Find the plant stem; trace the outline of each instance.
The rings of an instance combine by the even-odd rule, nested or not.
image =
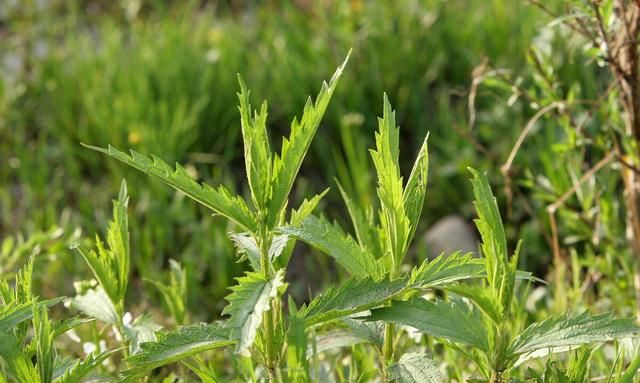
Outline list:
[[[278,357],[275,342],[276,339],[274,319],[275,311],[279,309],[279,305],[274,301],[280,298],[276,297],[271,304],[271,309],[265,313],[265,336],[266,368],[268,372],[268,378],[270,383],[277,382]],[[271,236],[264,223],[260,231],[260,262],[262,271],[265,279],[269,280],[273,277],[269,258],[269,248],[271,241]]]
[[[386,323],[385,326],[384,338],[383,353],[386,362],[393,361],[394,359],[394,345],[395,327],[393,323]]]

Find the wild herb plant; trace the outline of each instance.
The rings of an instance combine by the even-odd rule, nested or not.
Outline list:
[[[390,306],[372,310],[369,320],[378,320],[413,327],[425,334],[444,340],[449,347],[453,347],[477,366],[484,380],[492,383],[508,381],[511,369],[531,359],[569,350],[582,345],[596,343],[637,336],[640,332],[632,319],[613,319],[611,314],[591,315],[587,312],[561,314],[532,324],[525,328],[519,328],[514,320],[514,292],[518,274],[517,267],[520,244],[515,250],[513,255],[509,257],[506,238],[496,200],[484,175],[470,168],[473,177],[472,181],[478,218],[476,224],[482,239],[483,264],[485,268],[486,282],[481,285],[460,285],[447,288],[456,295],[449,301],[439,300],[433,303],[418,296],[407,301],[395,302]]]
[[[138,351],[140,343],[155,340],[154,332],[161,328],[146,315],[142,315],[134,319],[125,310],[125,299],[130,276],[130,247],[127,210],[129,199],[126,182],[122,181],[118,199],[113,201],[113,218],[109,225],[106,238],[106,245],[97,235],[95,242],[96,249],[86,252],[79,245],[74,246],[91,270],[95,280],[76,282],[77,295],[70,300],[70,306],[82,312],[91,318],[97,319],[115,330],[116,338],[121,344],[124,355],[127,356]]]
[[[130,380],[156,367],[189,357],[207,349],[235,344],[235,353],[243,355],[253,352],[265,368],[270,381],[281,380],[281,366],[285,344],[286,324],[283,315],[281,297],[285,290],[284,273],[291,254],[293,242],[288,235],[279,232],[278,228],[286,224],[297,226],[316,206],[325,192],[304,201],[298,209],[287,211],[288,197],[301,164],[346,64],[346,60],[337,70],[329,83],[325,83],[315,101],[308,100],[300,120],[294,119],[289,138],[283,139],[281,152],[277,154],[271,151],[266,128],[267,104],[263,103],[259,112],[251,109],[249,94],[241,78],[239,98],[247,180],[252,195],[249,204],[241,196],[234,196],[222,185],[215,188],[195,182],[181,166],[177,165],[175,170],[155,156],[150,159],[132,151],[130,156],[111,147],[107,149],[94,148],[158,178],[234,223],[242,231],[229,234],[241,254],[248,259],[253,270],[240,277],[227,298],[229,303],[223,313],[230,317],[224,324],[216,323],[184,327],[173,333],[168,333],[157,342],[147,344],[142,351],[128,360],[133,367],[127,372]]]
[[[345,60],[314,102],[308,100],[301,120],[293,120],[290,138],[284,138],[281,154],[272,154],[266,128],[267,106],[264,102],[259,111],[253,111],[249,102],[249,93],[241,78],[239,98],[247,180],[250,191],[250,202],[232,194],[222,185],[215,188],[195,182],[179,164],[173,169],[156,156],[148,158],[134,151],[129,155],[114,148],[91,147],[156,177],[234,223],[242,231],[229,233],[242,259],[246,259],[253,270],[238,279],[227,298],[229,303],[222,313],[230,317],[222,322],[184,326],[176,330],[158,334],[158,340],[141,344],[127,360],[129,367],[124,373],[124,381],[136,380],[156,368],[179,361],[205,380],[215,379],[216,373],[207,368],[198,354],[204,351],[233,345],[236,356],[247,363],[248,377],[252,380],[260,379],[254,361],[263,368],[269,382],[305,382],[319,379],[318,371],[312,369],[309,360],[320,352],[355,343],[348,340],[322,342],[315,334],[333,328],[346,329],[350,337],[370,344],[377,350],[382,377],[385,381],[419,382],[441,379],[441,373],[427,353],[410,351],[400,356],[395,353],[401,335],[396,332],[395,324],[410,326],[441,340],[473,361],[487,382],[503,382],[515,366],[529,359],[595,342],[602,342],[635,335],[638,331],[631,321],[612,319],[610,315],[567,314],[536,323],[523,330],[514,319],[513,304],[516,279],[532,279],[531,275],[517,270],[518,248],[512,258],[508,258],[506,237],[495,199],[485,178],[473,170],[473,182],[484,259],[475,259],[458,253],[428,261],[406,273],[401,267],[419,221],[426,193],[428,168],[427,140],[423,144],[409,177],[404,183],[399,166],[399,132],[390,103],[385,96],[374,149],[371,154],[378,177],[379,210],[377,217],[372,207],[357,205],[342,191],[356,234],[354,239],[337,225],[311,214],[326,191],[304,201],[298,209],[287,211],[289,195],[300,166],[344,68]],[[295,239],[301,240],[329,255],[351,275],[346,281],[334,286],[299,308],[289,296],[287,315],[282,299],[287,287],[284,277]],[[445,290],[458,297],[448,302],[438,300],[432,302],[420,297],[429,289]],[[469,278],[487,279],[484,285],[467,285],[455,283]],[[117,207],[126,206],[126,192],[122,192],[114,213],[114,221],[119,222]],[[120,308],[123,297],[117,293],[108,293]],[[112,257],[108,263],[113,271],[119,263]]]
[[[385,94],[383,105],[383,117],[378,119],[379,129],[376,133],[376,149],[370,151],[378,177],[377,190],[380,208],[376,216],[373,206],[359,206],[340,188],[356,234],[354,238],[346,234],[337,225],[312,215],[303,220],[299,227],[285,227],[281,231],[307,243],[332,257],[353,276],[349,280],[320,295],[300,310],[309,328],[375,307],[413,292],[436,288],[441,289],[458,280],[482,277],[482,266],[468,254],[442,255],[431,262],[426,261],[410,274],[402,272],[401,267],[418,225],[427,189],[428,164],[427,137],[425,139],[406,183],[400,173],[399,158],[399,128],[396,124],[394,112]],[[410,353],[397,359],[395,353],[397,339],[394,324],[389,321],[382,332],[374,327],[367,329],[366,341],[371,342],[380,354],[383,377],[388,380],[402,375],[401,371],[409,364],[437,374],[426,354]]]
[[[10,287],[6,279],[0,280],[0,355],[1,361],[0,382],[41,383],[80,383],[113,353],[109,352],[93,352],[80,361],[59,355],[54,346],[54,340],[66,332],[86,322],[86,319],[75,317],[60,321],[54,321],[49,318],[48,308],[62,302],[64,298],[41,300],[32,293],[33,258],[16,274],[14,288]]]

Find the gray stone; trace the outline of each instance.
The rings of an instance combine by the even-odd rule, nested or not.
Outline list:
[[[463,253],[472,252],[477,258],[478,254],[478,247],[479,239],[473,226],[463,218],[457,215],[449,215],[440,219],[428,229],[423,239],[428,251],[429,258],[433,259],[442,253],[449,254],[459,251]]]

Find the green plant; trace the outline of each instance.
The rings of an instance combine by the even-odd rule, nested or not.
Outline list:
[[[132,379],[156,367],[188,357],[208,349],[234,344],[236,354],[257,355],[270,381],[305,381],[311,379],[307,359],[308,333],[348,316],[376,307],[410,292],[444,285],[461,279],[480,277],[481,266],[469,256],[453,255],[449,258],[442,257],[415,270],[412,275],[403,274],[400,269],[419,219],[426,191],[428,162],[426,139],[405,186],[399,172],[398,155],[399,133],[390,104],[385,96],[383,117],[379,121],[380,130],[376,135],[377,149],[371,152],[379,177],[378,193],[381,203],[379,226],[375,225],[371,214],[354,205],[345,196],[358,236],[358,241],[347,235],[337,226],[310,214],[327,191],[306,200],[287,217],[288,196],[302,161],[346,62],[338,68],[329,84],[324,86],[315,102],[308,102],[301,120],[294,119],[290,139],[284,139],[281,155],[271,153],[266,129],[267,103],[252,114],[248,92],[241,79],[240,109],[245,151],[245,164],[252,208],[240,196],[233,196],[223,185],[216,188],[194,182],[179,165],[174,170],[157,157],[147,158],[133,151],[130,156],[111,147],[104,149],[92,147],[160,179],[233,222],[243,231],[229,234],[241,256],[247,258],[254,270],[239,279],[227,299],[229,304],[222,313],[230,317],[225,323],[184,327],[164,335],[155,343],[143,344],[141,352],[128,359],[132,367],[127,373],[128,379]],[[331,256],[352,275],[346,282],[330,289],[299,309],[290,298],[288,316],[283,314],[281,297],[286,289],[284,274],[294,243],[293,239],[303,240]],[[394,354],[394,328],[390,323],[384,331],[384,343],[379,345],[384,375],[388,378],[387,365],[396,376],[408,365],[429,363],[423,355],[406,355],[396,362]],[[280,373],[286,349],[287,376]]]
[[[632,320],[613,319],[611,314],[591,315],[586,312],[577,314],[569,313],[556,316],[534,323],[523,329],[518,326],[513,308],[515,287],[518,274],[516,269],[520,244],[516,249],[513,256],[509,257],[505,235],[497,204],[486,178],[476,171],[471,169],[473,176],[472,180],[478,217],[476,224],[481,235],[486,277],[486,285],[463,285],[448,288],[457,295],[468,299],[472,305],[457,297],[448,302],[444,301],[430,302],[420,297],[401,302],[394,302],[392,306],[373,310],[368,320],[379,320],[413,327],[426,334],[445,340],[477,365],[485,380],[492,383],[508,381],[510,370],[529,359],[569,350],[581,345],[609,341],[638,335],[640,330]],[[470,349],[464,350],[463,345]]]
[[[240,196],[234,196],[223,186],[212,188],[205,184],[198,184],[179,166],[174,170],[157,157],[149,159],[134,152],[129,156],[111,147],[107,150],[95,148],[160,179],[233,222],[243,232],[230,234],[240,252],[247,257],[254,270],[241,277],[227,299],[230,303],[223,312],[231,317],[224,325],[214,324],[183,328],[163,338],[155,345],[147,345],[143,351],[130,359],[133,366],[129,373],[132,378],[160,365],[187,357],[203,350],[235,343],[237,353],[246,354],[251,349],[255,349],[267,371],[270,381],[279,380],[285,329],[280,298],[286,287],[283,280],[284,270],[289,259],[293,242],[276,230],[285,223],[288,197],[303,159],[341,75],[346,62],[337,69],[329,84],[324,84],[315,102],[308,101],[301,119],[293,121],[290,138],[283,140],[282,150],[279,155],[271,152],[266,129],[267,105],[263,104],[259,112],[251,109],[248,92],[241,79],[240,107],[247,179],[250,188],[252,209]],[[289,220],[296,225],[312,211],[324,194],[304,201],[300,208],[291,212]],[[208,341],[202,344],[203,337]]]
[[[127,211],[129,199],[126,184],[123,180],[117,200],[113,200],[113,219],[109,224],[106,239],[106,246],[100,238],[96,236],[96,249],[86,253],[79,245],[74,246],[90,268],[96,280],[76,283],[77,295],[70,300],[70,305],[92,318],[97,319],[114,328],[116,332],[116,337],[122,344],[125,356],[138,351],[140,343],[156,339],[153,332],[162,328],[156,324],[147,316],[143,315],[132,320],[125,315],[125,300],[130,274],[130,249]]]
[[[77,317],[59,321],[49,320],[48,309],[60,302],[65,298],[41,300],[34,296],[32,290],[33,257],[16,275],[14,288],[10,287],[6,279],[0,280],[0,354],[2,370],[0,377],[0,382],[43,383],[79,383],[113,353],[109,352],[92,353],[83,359],[74,360],[60,356],[54,346],[54,340],[66,332],[88,321]]]

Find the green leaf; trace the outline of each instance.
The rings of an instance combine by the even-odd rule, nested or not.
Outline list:
[[[38,305],[35,301],[32,306],[33,314],[34,338],[36,350],[36,354],[37,366],[41,383],[51,383],[53,376],[55,354],[53,348],[53,343],[55,335],[53,330],[51,321],[49,319],[46,307]]]
[[[529,359],[547,355],[547,354],[566,351],[578,346],[593,343],[603,342],[636,336],[640,335],[640,327],[636,326],[632,319],[613,319],[612,314],[604,314],[593,316],[586,312],[577,315],[567,314],[549,318],[541,322],[534,323],[515,338],[508,348],[507,353],[514,359],[518,357],[515,366]]]
[[[244,155],[247,178],[251,191],[253,203],[257,210],[265,209],[270,198],[271,184],[271,171],[272,157],[269,144],[266,127],[267,111],[267,103],[263,102],[260,112],[252,110],[249,100],[249,92],[241,77],[238,75],[241,91],[238,95],[240,103],[239,109],[241,118],[241,123],[244,147]]]
[[[347,317],[341,320],[351,331],[354,334],[364,339],[377,346],[381,349],[383,345],[384,328],[384,324],[381,322],[365,322],[361,320]]]
[[[141,351],[137,354],[126,359],[132,367],[124,373],[125,377],[124,382],[133,382],[139,377],[156,368],[176,362],[195,355],[201,352],[229,345],[234,343],[230,336],[228,329],[219,324],[200,324],[182,327],[175,331],[157,334],[158,338],[157,342],[144,343],[140,345]]]
[[[493,293],[493,291],[482,285],[460,284],[458,285],[448,286],[447,291],[454,293],[458,295],[469,299],[497,326],[502,324],[502,314],[500,311],[500,304]]]
[[[279,270],[272,280],[267,280],[261,273],[251,272],[247,272],[245,276],[237,278],[238,284],[230,288],[233,292],[226,298],[229,303],[223,311],[223,315],[230,315],[230,319],[225,323],[228,328],[232,329],[231,334],[233,338],[238,340],[236,351],[238,353],[244,353],[252,346],[256,336],[257,329],[262,322],[263,314],[270,309],[271,300],[277,296],[278,290],[284,283],[283,279],[284,277],[283,270]]]
[[[440,338],[469,345],[488,352],[489,342],[487,338],[487,332],[483,325],[482,319],[477,311],[471,309],[467,304],[460,300],[450,302],[438,301],[433,303],[421,298],[408,301],[396,301],[389,307],[384,307],[373,310],[367,320],[380,320],[413,327],[423,333]]]
[[[375,133],[376,149],[370,151],[378,177],[378,183],[377,192],[381,205],[380,219],[383,232],[387,241],[387,251],[391,255],[394,269],[398,269],[408,246],[410,223],[404,209],[403,184],[398,161],[399,153],[399,129],[396,125],[395,118],[395,113],[392,109],[386,94],[385,93],[383,105],[383,117],[378,119],[380,129]]]
[[[251,234],[247,233],[236,233],[230,232],[229,235],[237,250],[240,255],[240,261],[248,259],[251,266],[254,271],[260,271],[260,250],[256,240]]]
[[[308,200],[309,199],[304,199],[302,203],[298,209],[294,209],[291,213],[290,226],[297,226],[301,224],[305,218],[311,214],[318,204],[323,197],[327,194],[330,189],[328,188],[321,193]]]
[[[21,350],[17,340],[12,334],[5,332],[0,332],[0,355],[3,359],[11,376],[13,376],[18,382],[25,383],[40,383],[40,378],[38,369],[36,368],[27,354]]]
[[[131,156],[111,146],[106,149],[82,144],[86,147],[101,152],[119,160],[145,173],[155,177],[203,205],[236,223],[246,231],[254,233],[258,229],[253,215],[242,198],[231,195],[227,188],[221,185],[214,189],[207,184],[195,182],[183,167],[177,164],[175,170],[159,158],[153,155],[149,158],[132,150]]]
[[[506,238],[503,225],[496,200],[485,176],[473,169],[469,169],[473,176],[471,180],[473,187],[475,198],[474,202],[478,216],[475,222],[482,239],[482,252],[486,260],[487,279],[501,305],[502,314],[509,309],[513,295],[519,245],[511,262],[508,257]]]
[[[444,381],[444,377],[442,373],[438,368],[434,361],[429,358],[426,354],[420,353],[407,353],[402,355],[398,362],[389,367],[389,372],[392,379],[401,383],[436,383]]]
[[[32,318],[33,312],[32,303],[30,302],[19,304],[13,302],[0,308],[0,332],[7,332],[19,324]],[[38,301],[38,305],[42,307],[51,307],[63,301],[66,297],[60,297],[49,300]]]
[[[418,225],[424,203],[427,188],[429,155],[428,154],[428,134],[427,134],[416,159],[403,193],[404,209],[410,225],[409,233],[407,241],[410,242],[414,235]]]
[[[94,288],[88,288],[80,287],[77,295],[69,300],[71,307],[75,308],[90,317],[95,318],[109,324],[115,324],[119,323],[119,317],[116,311],[115,307],[103,288],[99,285]]]
[[[474,259],[471,253],[463,254],[458,252],[450,255],[441,255],[430,261],[426,261],[418,268],[413,269],[411,275],[412,282],[415,287],[424,288],[431,288],[444,286],[461,280],[477,278],[482,278],[486,276],[484,261],[480,259]]]
[[[113,351],[96,354],[92,353],[82,360],[71,361],[70,363],[65,363],[61,366],[58,366],[54,373],[54,383],[81,383],[85,381],[84,378],[95,369],[99,368],[102,363],[114,353]]]
[[[289,138],[283,138],[281,153],[274,157],[273,165],[272,198],[270,206],[270,226],[274,227],[280,217],[280,213],[286,205],[289,194],[301,165],[326,109],[338,83],[351,52],[337,69],[328,84],[323,82],[321,90],[314,103],[308,98],[301,120],[294,119],[291,126],[291,132]]]
[[[341,285],[331,287],[324,293],[314,298],[308,306],[301,309],[301,313],[304,315],[308,327],[314,325],[364,311],[383,304],[404,292],[407,283],[407,279],[397,279],[392,281],[386,278],[376,280],[371,277],[363,278],[352,277]]]
[[[278,228],[280,232],[296,238],[325,253],[335,259],[337,263],[343,267],[354,276],[364,277],[370,275],[378,275],[377,263],[374,257],[365,249],[361,248],[351,236],[345,234],[338,225],[329,223],[324,219],[311,215],[304,220],[300,226],[294,227],[290,226]]]
[[[129,198],[125,181],[123,179],[118,200],[113,200],[113,219],[109,223],[107,234],[107,248],[96,235],[96,244],[97,252],[93,250],[86,254],[78,245],[71,246],[80,254],[91,269],[95,277],[116,306],[123,306],[128,284],[130,263],[130,250],[127,211]]]
[[[289,325],[287,333],[287,363],[289,379],[293,382],[303,382],[308,381],[309,371],[309,365],[307,359],[307,335],[304,317],[300,315],[290,295],[289,298]]]

